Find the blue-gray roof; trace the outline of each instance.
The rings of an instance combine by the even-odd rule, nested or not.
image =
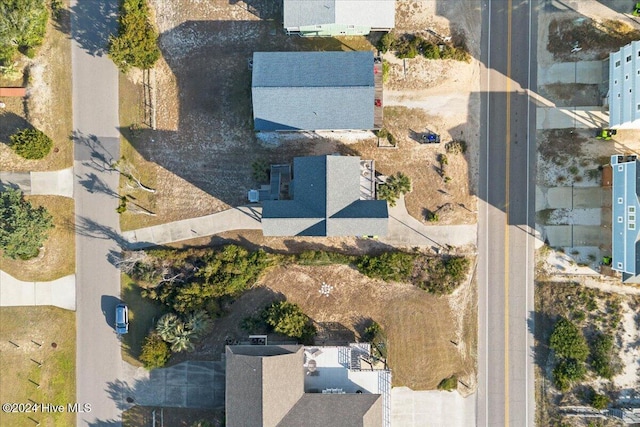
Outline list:
[[[313,156],[295,158],[293,177],[294,186],[293,200],[275,201],[264,201],[262,216],[263,234],[269,236],[333,236],[386,235],[388,220],[387,202],[382,200],[360,200],[360,158],[355,156]]]
[[[640,251],[638,237],[638,214],[640,214],[640,204],[638,200],[638,194],[640,187],[640,177],[637,172],[639,163],[635,156],[623,156],[613,155],[611,159],[613,183],[612,194],[612,269],[635,276],[640,273]]]
[[[252,97],[255,129],[261,131],[292,130],[374,129],[374,105],[375,87],[373,69],[373,51],[358,51],[356,52],[255,52],[253,56]]]
[[[283,23],[285,28],[290,28],[316,25],[339,24],[352,25],[388,29],[395,28],[395,0],[283,0]]]

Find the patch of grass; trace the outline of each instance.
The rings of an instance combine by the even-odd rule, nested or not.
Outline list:
[[[5,402],[19,402],[26,403],[30,400],[37,402],[47,402],[57,405],[66,405],[75,401],[75,316],[73,312],[54,307],[1,307],[0,312],[0,386],[0,401]],[[75,425],[75,413],[48,413],[45,418],[40,414],[10,413],[0,412],[0,426],[31,427],[35,424],[28,416],[49,425],[64,426]],[[40,388],[36,388],[29,380],[39,383]],[[41,347],[36,346],[31,340],[40,343]],[[32,359],[42,363],[40,368]],[[10,341],[20,346],[16,348]],[[56,349],[50,345],[55,342]]]
[[[122,342],[122,356],[124,360],[133,365],[138,366],[143,366],[138,360],[142,346],[147,335],[155,326],[155,322],[164,314],[170,311],[168,307],[141,296],[141,288],[136,285],[129,276],[122,274],[121,279],[122,286],[121,293],[122,300],[127,304],[129,309],[130,323],[129,333],[123,335]]]
[[[36,206],[44,206],[54,218],[54,228],[49,231],[49,235],[38,257],[28,260],[15,260],[6,258],[2,258],[2,270],[20,280],[27,281],[49,281],[75,273],[75,245],[74,222],[74,201],[70,198],[59,196],[24,196]]]

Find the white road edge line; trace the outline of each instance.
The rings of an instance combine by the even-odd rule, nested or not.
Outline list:
[[[486,276],[489,266],[488,257],[489,237],[488,229],[489,227],[488,222],[489,176],[489,146],[490,124],[490,81],[491,59],[491,10],[492,0],[488,0],[488,8],[487,19],[488,23],[487,52],[487,62],[486,66],[487,72],[487,87],[486,140],[486,187],[485,196],[487,200],[485,200],[485,261],[485,311],[484,315],[485,353],[485,412],[485,426],[489,425],[488,421],[489,419],[489,380],[488,376],[489,370],[488,361],[489,357],[488,352],[488,314],[489,310],[488,295],[488,280]]]
[[[530,258],[530,240],[531,236],[528,232],[525,237],[526,264],[525,273],[525,320],[524,324],[525,330],[525,342],[528,348],[529,338],[527,311],[529,306],[529,275],[528,277]],[[527,97],[527,136],[526,157],[527,161],[526,209],[526,224],[529,228],[529,192],[531,179],[530,172],[530,146],[531,142],[530,133],[530,101]],[[525,422],[528,423],[529,417],[529,350],[525,348],[524,354],[525,358]],[[532,30],[531,26],[532,22],[532,0],[529,0],[529,18],[528,51],[528,78],[527,87],[531,92],[531,50]]]

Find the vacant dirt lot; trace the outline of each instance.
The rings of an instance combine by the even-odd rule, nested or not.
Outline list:
[[[75,313],[53,307],[1,307],[0,312],[0,380],[0,401],[5,402],[27,403],[32,402],[46,402],[56,405],[65,405],[75,402]],[[0,426],[31,427],[38,424],[49,427],[75,425],[75,414],[70,412],[45,414],[39,413],[7,413],[3,410],[0,414]],[[36,362],[41,363],[39,368]]]
[[[465,284],[451,296],[438,298],[408,284],[390,283],[370,279],[348,266],[341,265],[323,266],[291,266],[276,268],[264,277],[261,284],[238,299],[230,308],[230,313],[215,323],[213,334],[187,357],[218,358],[223,351],[225,339],[246,339],[247,333],[238,327],[242,319],[259,311],[275,299],[286,299],[298,304],[320,328],[327,327],[333,332],[317,339],[316,344],[330,344],[345,343],[359,336],[369,320],[374,320],[382,326],[388,339],[389,363],[393,373],[393,386],[409,386],[415,390],[434,389],[443,378],[455,373],[469,388],[459,386],[461,393],[466,394],[475,389],[476,307],[475,285]],[[318,292],[323,281],[334,287],[327,298]]]
[[[252,129],[249,60],[254,51],[277,50],[371,50],[377,36],[311,39],[287,36],[282,33],[280,4],[263,0],[245,2],[213,1],[195,4],[183,0],[173,2],[153,1],[163,57],[156,68],[155,90],[157,94],[156,113],[157,131],[147,129],[142,101],[142,76],[131,73],[121,84],[121,122],[126,130],[122,133],[132,146],[130,156],[147,175],[158,191],[152,198],[144,194],[142,204],[157,216],[124,215],[122,225],[128,229],[211,213],[246,202],[246,191],[258,185],[251,176],[251,163],[260,159],[276,162],[287,162],[296,156],[340,152],[378,160],[382,172],[402,170],[415,180],[414,190],[408,199],[409,209],[415,217],[424,220],[424,209],[432,210],[448,203],[456,207],[443,217],[443,223],[472,222],[475,202],[470,196],[465,160],[450,165],[451,180],[446,194],[424,184],[436,174],[429,165],[419,164],[420,160],[435,157],[426,149],[406,168],[407,156],[417,154],[415,139],[428,126],[442,132],[445,141],[451,135],[472,139],[477,132],[467,131],[459,126],[468,121],[467,104],[459,119],[449,120],[446,112],[438,117],[424,117],[419,110],[408,114],[406,120],[390,110],[388,127],[395,130],[402,141],[395,155],[388,150],[375,148],[375,138],[370,132],[355,136],[337,133],[287,137],[276,146],[258,142]],[[449,28],[449,19],[465,8],[436,6],[439,2],[400,1],[398,5],[398,22],[402,31],[417,31],[434,25],[444,34],[470,31],[474,19],[464,20],[454,28]],[[473,64],[454,64],[416,59],[412,83],[395,78],[399,64],[393,64],[389,87],[402,91],[431,79],[436,85],[451,67],[474,68]],[[476,155],[475,148],[470,148],[470,159]],[[459,207],[460,202],[469,208],[469,212]],[[473,10],[465,14],[475,19]]]
[[[0,86],[27,86],[27,96],[25,100],[18,98],[4,98],[0,100],[6,104],[6,108],[0,110],[0,171],[33,171],[62,169],[72,165],[72,143],[70,138],[72,126],[70,41],[64,30],[69,28],[68,14],[62,14],[63,18],[58,24],[49,18],[44,44],[38,49],[36,57],[32,60],[22,56],[15,66],[16,74],[0,76]],[[51,153],[42,160],[26,160],[16,155],[7,145],[10,135],[17,130],[31,125],[41,130],[53,139],[54,143]],[[63,0],[62,3],[68,6],[68,0]]]

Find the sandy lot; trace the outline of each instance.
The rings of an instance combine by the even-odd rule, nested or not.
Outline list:
[[[389,353],[388,361],[393,372],[393,386],[409,386],[413,390],[434,389],[443,378],[455,374],[469,387],[459,386],[459,390],[464,396],[475,390],[475,354],[477,330],[475,308],[477,301],[474,284],[466,283],[451,296],[437,298],[409,284],[389,283],[370,279],[348,266],[341,265],[325,266],[305,266],[294,265],[278,268],[268,273],[257,287],[245,294],[229,307],[230,313],[214,323],[214,333],[191,354],[171,359],[180,362],[180,357],[197,358],[219,357],[223,350],[225,339],[243,339],[248,334],[239,328],[240,321],[249,315],[256,314],[274,299],[286,299],[298,304],[320,329],[329,329],[315,343],[328,345],[348,342],[359,337],[368,321],[374,320],[382,326],[387,336]],[[318,292],[323,281],[334,287],[327,298]]]

